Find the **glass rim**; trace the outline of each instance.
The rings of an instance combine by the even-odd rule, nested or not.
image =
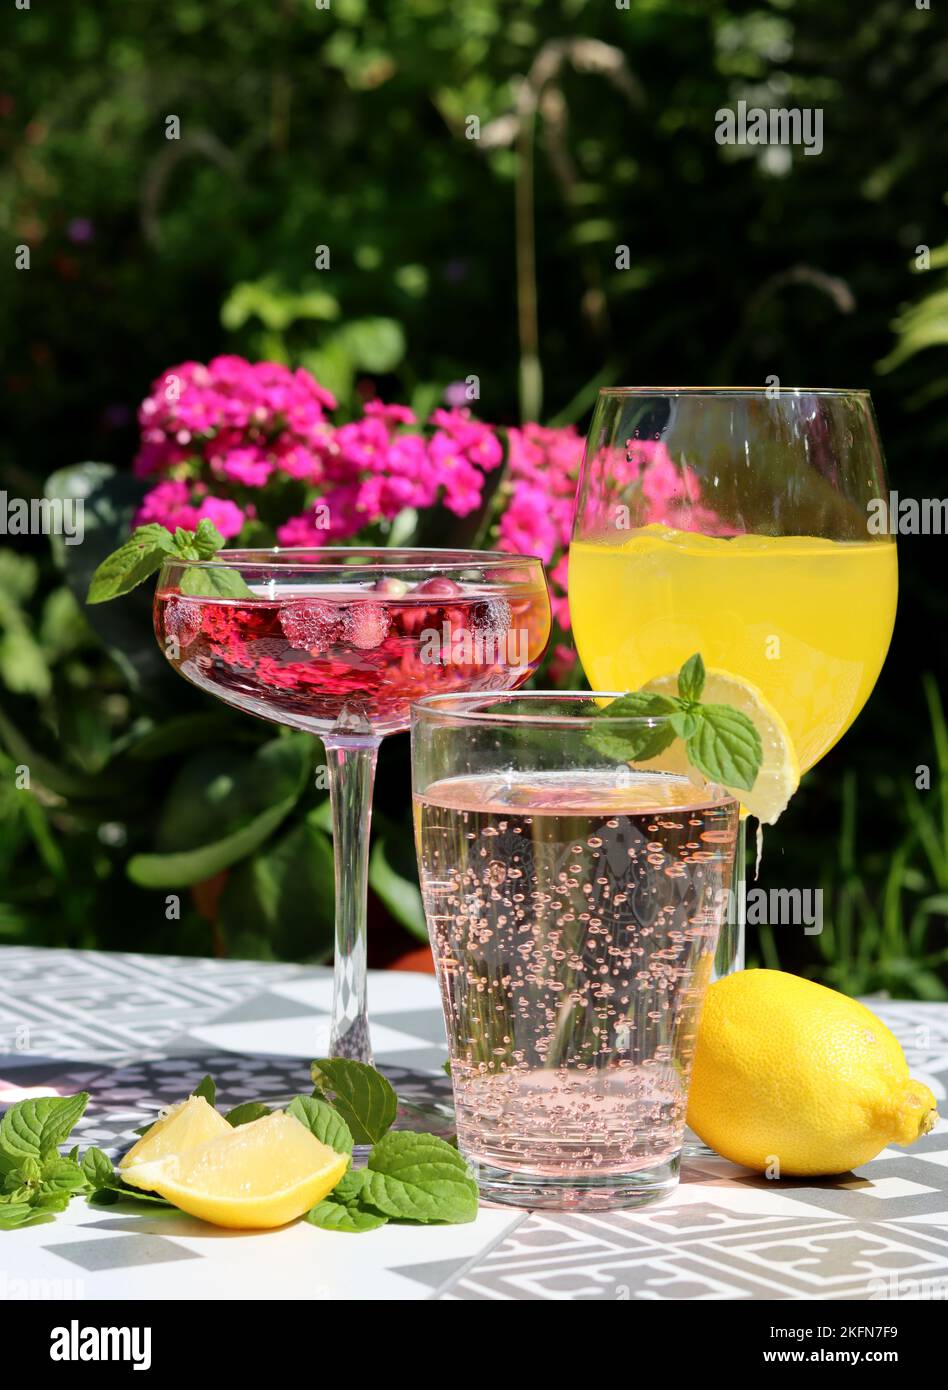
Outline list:
[[[739,396],[755,396],[771,399],[782,396],[854,397],[871,398],[870,388],[839,388],[792,386],[769,387],[755,386],[616,386],[599,388],[599,397],[620,396],[666,396],[685,395],[714,397]]]
[[[337,571],[342,573],[411,570],[443,574],[447,571],[476,568],[513,569],[527,565],[538,568],[541,575],[546,575],[541,557],[506,552],[399,547],[276,547],[222,549],[209,559],[191,560],[167,554],[161,566],[176,565],[186,568],[252,569],[273,567],[274,557],[288,557],[287,570]]]
[[[601,727],[604,720],[613,727],[654,728],[664,723],[664,717],[651,715],[608,715],[608,706],[585,714],[569,715],[490,712],[491,704],[537,703],[588,704],[601,699],[616,699],[630,692],[530,690],[498,692],[453,692],[423,696],[412,702],[410,707],[413,721],[417,718],[433,723],[459,723],[514,727],[584,728]]]

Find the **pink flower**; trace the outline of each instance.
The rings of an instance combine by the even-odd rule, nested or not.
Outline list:
[[[280,545],[290,547],[313,547],[326,544],[328,534],[327,529],[318,529],[314,516],[310,514],[305,514],[290,519],[277,528],[277,539]]]
[[[245,514],[237,504],[229,500],[212,497],[207,497],[199,505],[196,515],[197,522],[205,518],[211,521],[226,540],[238,535],[244,524]]]
[[[238,448],[233,448],[222,454],[212,453],[209,459],[213,473],[217,476],[248,487],[261,487],[265,485],[273,471],[273,465],[268,460],[264,452],[257,445]]]
[[[320,442],[300,443],[290,431],[282,434],[273,442],[270,455],[276,469],[299,480],[317,483],[322,477],[324,460],[329,448],[330,431],[325,425],[315,438]]]
[[[393,426],[399,424],[412,425],[416,424],[416,417],[410,408],[395,404],[386,404],[376,399],[366,402],[364,412],[366,416],[378,418]]]
[[[157,522],[172,531],[179,527],[195,529],[197,522],[196,509],[191,506],[189,485],[185,482],[169,480],[158,484],[146,494],[133,520],[133,527]]]
[[[527,482],[514,485],[514,494],[501,519],[499,527],[500,549],[514,553],[539,556],[546,563],[552,559],[558,544],[562,543],[549,514],[549,499],[540,489]]]

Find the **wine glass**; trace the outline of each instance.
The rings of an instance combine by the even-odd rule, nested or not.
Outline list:
[[[169,558],[160,571],[154,602],[155,636],[178,673],[230,706],[320,737],[326,750],[333,823],[336,919],[330,1055],[372,1063],[366,1004],[366,910],[371,803],[378,747],[384,736],[408,728],[410,702],[433,692],[513,690],[527,680],[543,656],[550,634],[550,604],[542,562],[537,558],[491,552],[326,547],[222,551],[200,564]]]
[[[577,645],[588,680],[597,689],[634,689],[655,678],[673,674],[696,651],[707,664],[752,684],[786,724],[802,773],[834,746],[859,713],[875,684],[890,642],[896,610],[897,568],[895,538],[873,526],[879,498],[889,498],[882,452],[870,396],[864,390],[632,387],[601,390],[592,418],[577,496],[569,566],[569,603]],[[724,974],[743,966],[743,914],[739,911],[723,938],[716,969]],[[744,834],[738,838],[742,882]]]

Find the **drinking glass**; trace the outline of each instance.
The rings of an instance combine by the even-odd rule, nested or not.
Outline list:
[[[740,808],[729,794],[700,777],[666,771],[662,756],[647,762],[618,760],[624,741],[656,726],[658,720],[609,715],[610,695],[538,692],[512,695],[436,695],[414,703],[412,725],[413,802],[421,884],[446,1022],[459,1149],[473,1166],[484,1198],[518,1205],[581,1210],[639,1205],[665,1195],[677,1182],[697,1022],[729,893]]]
[[[693,653],[700,652],[707,667],[733,674],[754,687],[786,724],[802,773],[834,746],[859,713],[875,684],[890,642],[896,609],[897,567],[894,537],[873,531],[871,502],[888,496],[883,457],[868,391],[777,388],[629,387],[600,391],[590,427],[576,502],[569,566],[569,602],[577,647],[590,685],[628,690],[676,672]],[[743,966],[743,923],[740,911],[722,935],[718,974]],[[737,842],[743,883],[744,833]]]
[[[332,1056],[372,1062],[366,1006],[366,905],[371,801],[377,753],[382,736],[408,728],[410,701],[431,691],[511,690],[528,678],[543,655],[550,633],[550,605],[542,563],[536,558],[490,552],[325,547],[222,551],[200,564],[169,558],[160,571],[153,608],[156,636],[171,664],[189,681],[226,703],[259,717],[319,736],[326,750],[333,821],[336,901],[334,987],[329,1051]]]

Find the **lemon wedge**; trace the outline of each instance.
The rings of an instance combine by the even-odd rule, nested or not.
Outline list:
[[[751,719],[760,734],[764,757],[752,790],[728,788],[748,812],[765,824],[773,824],[786,808],[800,781],[799,761],[787,726],[780,714],[756,686],[727,671],[709,667],[701,697],[702,704],[727,704],[739,710]],[[642,688],[670,696],[678,695],[678,673],[673,673],[650,681]],[[679,744],[669,751],[674,754],[680,748],[681,758],[685,758],[684,747]],[[667,754],[663,754],[663,767],[669,764]]]
[[[144,1162],[154,1161],[199,1145],[232,1132],[232,1128],[221,1114],[201,1096],[193,1095],[172,1108],[166,1115],[154,1123],[122,1159],[118,1166],[124,1177],[126,1168]]]
[[[349,1155],[338,1153],[320,1141],[294,1116],[278,1111],[234,1129],[224,1121],[227,1132],[200,1145],[121,1166],[123,1180],[132,1186],[157,1193],[182,1210],[212,1224],[235,1229],[265,1229],[283,1225],[306,1213],[334,1188],[349,1167]]]

